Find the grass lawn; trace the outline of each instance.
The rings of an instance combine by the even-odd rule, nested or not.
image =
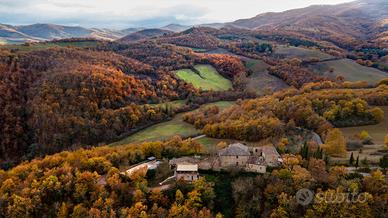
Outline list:
[[[353,127],[341,128],[341,130],[347,139],[351,139],[362,131],[364,130],[368,132],[373,139],[374,145],[364,145],[363,150],[361,154],[357,151],[352,151],[355,158],[360,155],[360,160],[364,159],[365,156],[367,159],[376,162],[382,157],[378,155],[371,155],[375,152],[384,148],[384,138],[388,133],[388,106],[383,106],[385,107],[381,107],[384,111],[385,115],[385,119],[380,123],[376,125],[361,126]],[[347,157],[343,160],[349,160],[351,152],[347,152]]]
[[[366,81],[371,84],[374,84],[384,78],[388,78],[388,73],[386,73],[377,69],[360,65],[354,61],[349,59],[343,59],[339,60],[329,61],[310,65],[310,67],[314,72],[327,76],[334,77],[338,75],[342,75],[346,80],[351,81]],[[335,68],[333,73],[328,72],[330,67]]]
[[[264,94],[264,90],[269,89],[267,90],[277,91],[288,87],[288,86],[285,82],[278,78],[272,75],[268,74],[267,70],[268,66],[269,65],[260,60],[248,59],[246,62],[246,68],[252,70],[253,72],[249,77],[248,75],[247,91],[250,91],[255,92],[260,95],[260,94]]]
[[[206,136],[207,137],[205,137],[195,140],[205,146],[206,148],[210,148],[214,145],[218,144],[218,143],[223,141],[225,142],[228,140],[222,139],[211,138]]]
[[[175,72],[178,77],[183,80],[189,83],[192,83],[194,87],[205,90],[224,91],[232,88],[232,84],[231,81],[223,77],[217,72],[215,68],[209,65],[196,65],[195,68],[199,73],[195,73],[195,72],[189,69],[185,69],[179,70]]]
[[[120,145],[138,142],[150,141],[165,140],[176,135],[183,137],[187,137],[194,136],[200,133],[200,130],[195,129],[192,125],[187,123],[182,120],[184,113],[182,113],[175,116],[172,120],[160,123],[147,128],[132,135],[120,141],[111,144],[112,146],[116,145]],[[232,106],[235,102],[222,101],[206,104],[200,107],[204,107],[212,105],[217,105],[221,110]]]
[[[118,142],[111,144],[114,145],[120,145],[138,142],[149,141],[165,140],[175,135],[179,135],[182,137],[188,137],[194,135],[199,134],[199,130],[195,129],[191,124],[186,123],[182,121],[182,114],[178,114],[180,115],[175,116],[172,120],[154,125],[132,135]]]
[[[279,46],[275,49],[274,50],[274,56],[279,55],[289,57],[294,57],[302,59],[309,59],[313,58],[326,59],[332,58],[332,56],[321,51],[317,49],[310,49],[299,47],[281,45],[277,45]]]

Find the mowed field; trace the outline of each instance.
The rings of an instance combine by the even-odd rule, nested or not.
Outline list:
[[[195,129],[193,125],[187,123],[182,120],[184,113],[182,113],[175,116],[172,120],[160,123],[147,128],[132,135],[120,141],[110,144],[113,145],[120,145],[139,142],[150,141],[165,140],[174,136],[178,135],[184,138],[197,135],[201,132],[199,130]],[[225,109],[233,105],[235,102],[223,101],[218,102],[206,104],[201,106],[201,108],[209,106],[214,105],[218,106],[221,110]]]
[[[332,77],[338,76],[339,75],[344,76],[345,80],[352,81],[366,81],[371,84],[374,84],[379,81],[385,78],[388,78],[388,73],[386,73],[377,69],[360,65],[354,61],[349,59],[340,59],[342,60],[337,60],[320,62],[315,64],[312,64],[308,67],[315,72],[321,75]],[[333,67],[334,72],[330,74],[329,69]]]
[[[306,59],[317,58],[321,60],[333,58],[334,57],[321,51],[317,49],[310,49],[299,47],[290,46],[278,45],[274,50],[273,56],[277,56],[294,57],[302,59]]]
[[[355,159],[360,154],[360,161],[366,157],[369,161],[370,160],[376,163],[381,157],[381,155],[374,155],[373,153],[377,152],[378,150],[382,150],[384,147],[384,138],[388,133],[388,106],[379,107],[384,110],[385,118],[381,123],[374,125],[362,126],[342,128],[340,128],[347,140],[351,140],[353,138],[362,131],[367,131],[373,139],[374,145],[364,145],[362,154],[357,151],[353,151],[353,155],[355,155]],[[352,152],[348,152],[345,160],[349,160],[350,156]]]
[[[230,89],[232,89],[232,85],[231,81],[225,78],[217,72],[215,68],[210,65],[197,65],[194,67],[197,72],[192,71],[194,70],[188,69],[184,69],[176,71],[175,72],[178,77],[183,80],[189,83],[193,84],[194,87],[204,90],[223,91]]]
[[[267,71],[268,65],[264,61],[258,60],[250,59],[246,61],[246,68],[253,71],[253,73],[252,74],[248,76],[247,91],[255,92],[260,95],[265,93],[265,90],[277,91],[285,88],[289,87],[285,82],[278,78],[269,74]]]

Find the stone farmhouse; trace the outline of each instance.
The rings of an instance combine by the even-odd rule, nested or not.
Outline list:
[[[279,166],[282,162],[282,159],[274,146],[249,147],[240,143],[234,143],[223,149],[219,150],[217,156],[204,158],[198,157],[186,157],[174,158],[169,161],[170,168],[174,170],[174,175],[175,179],[190,182],[196,181],[199,177],[198,169],[205,170],[224,170],[237,169],[249,172],[265,173],[268,166],[273,167]]]
[[[269,166],[274,167],[279,165],[282,161],[279,154],[276,150],[274,146],[249,147],[240,143],[234,143],[223,149],[218,152],[218,168],[222,169],[239,168],[243,169],[247,171],[253,172],[266,173],[266,167]]]

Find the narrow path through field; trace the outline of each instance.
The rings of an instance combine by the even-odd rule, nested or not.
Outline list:
[[[206,135],[202,135],[192,138],[192,140],[196,140],[206,137]]]

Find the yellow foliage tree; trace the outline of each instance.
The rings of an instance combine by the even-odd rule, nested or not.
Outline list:
[[[346,142],[345,138],[342,133],[339,129],[331,129],[333,130],[329,130],[327,134],[325,144],[323,145],[323,149],[324,149],[326,153],[333,156],[342,157],[346,154]]]
[[[364,130],[365,131],[361,131],[359,135],[359,138],[362,140],[364,140],[370,137],[369,133],[368,132]]]

